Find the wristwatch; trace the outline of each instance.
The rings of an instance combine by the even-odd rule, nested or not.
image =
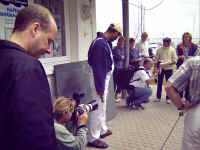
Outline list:
[[[185,109],[185,105],[183,103],[181,106],[176,109],[179,110],[184,110]]]

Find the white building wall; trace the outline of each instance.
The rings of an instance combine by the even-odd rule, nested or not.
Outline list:
[[[61,61],[59,57],[59,59],[54,59],[53,63],[45,63],[44,60],[41,60],[44,65],[48,78],[52,95],[52,98],[55,98],[56,92],[54,68],[54,65],[59,64],[67,63],[70,62],[74,62],[83,60],[87,60],[87,55],[89,46],[91,42],[96,36],[96,0],[64,0],[65,4],[66,34],[66,38],[67,56],[62,58]],[[86,16],[80,16],[84,13],[82,9],[87,9],[81,7],[86,7],[84,6],[89,6],[89,10],[86,10]],[[87,13],[89,13],[89,17],[87,17]]]
[[[95,38],[96,34],[96,0],[64,0],[64,13],[65,19],[66,45],[63,47],[66,47],[66,56],[62,57],[45,58],[41,58],[40,60],[43,65],[47,75],[50,86],[52,97],[55,98],[56,92],[54,68],[55,65],[84,60],[87,60],[87,55],[89,46],[92,40]],[[34,3],[34,0],[28,0],[29,4]],[[0,35],[3,34],[4,30],[0,30]]]

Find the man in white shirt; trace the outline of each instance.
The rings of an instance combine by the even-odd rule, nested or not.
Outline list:
[[[149,57],[149,51],[148,53],[149,44],[147,40],[148,39],[148,35],[147,32],[143,32],[141,36],[141,40],[135,45],[135,47],[139,52],[140,56],[147,57]]]
[[[128,89],[129,96],[129,98],[128,96],[129,101],[133,100],[135,105],[136,110],[137,109],[142,108],[140,109],[144,109],[144,107],[140,104],[144,103],[148,103],[149,102],[149,98],[152,94],[152,90],[149,85],[155,79],[154,76],[155,76],[159,73],[155,72],[153,77],[149,71],[152,67],[153,66],[153,62],[151,58],[146,58],[145,57],[143,66],[140,66],[138,70],[138,71],[135,72],[133,78],[131,80],[129,85],[135,87],[129,90]]]

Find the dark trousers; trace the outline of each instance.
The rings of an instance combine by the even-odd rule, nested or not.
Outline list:
[[[120,90],[119,86],[117,86],[117,81],[119,73],[119,70],[121,69],[115,68],[113,74],[114,88],[114,92],[117,91],[115,92],[119,94],[121,92],[121,88]]]
[[[157,98],[160,99],[161,99],[162,90],[162,86],[164,77],[165,76],[166,81],[170,78],[173,73],[173,70],[167,70],[163,69],[162,68],[161,73],[160,72],[158,76],[157,87]],[[166,97],[166,100],[169,99],[167,95]]]

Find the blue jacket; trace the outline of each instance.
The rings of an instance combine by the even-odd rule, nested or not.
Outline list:
[[[129,64],[131,65],[135,65],[133,66],[138,65],[139,65],[138,62],[133,63],[132,61],[133,59],[137,59],[140,58],[139,51],[138,50],[134,48],[135,49],[130,49],[129,52]]]
[[[114,59],[115,68],[121,69],[124,68],[125,61],[121,59],[123,58],[120,57],[125,56],[125,49],[118,46],[117,46],[115,47],[114,47],[112,51]]]
[[[92,67],[94,79],[96,91],[98,92],[100,91],[104,91],[105,87],[105,84],[106,74],[112,70],[112,65],[113,61],[111,55],[112,51],[112,43],[106,39],[103,33],[98,33],[97,37],[91,44],[88,53],[88,62],[91,67]]]

